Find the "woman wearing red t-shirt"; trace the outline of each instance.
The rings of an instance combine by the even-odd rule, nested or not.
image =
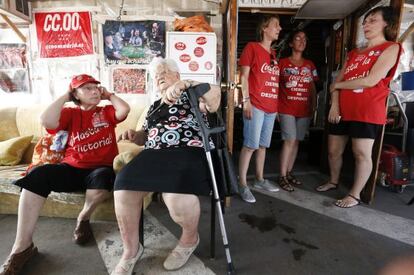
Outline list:
[[[352,148],[355,159],[355,169],[354,182],[352,188],[347,196],[335,202],[336,207],[347,208],[360,204],[360,193],[364,187],[372,171],[372,163],[371,154],[374,141],[386,119],[386,101],[389,91],[389,84],[397,68],[401,48],[399,44],[392,42],[394,34],[395,18],[391,7],[376,7],[367,13],[363,22],[364,35],[367,40],[367,47],[351,51],[348,55],[346,63],[331,87],[332,103],[328,119],[330,123],[328,144],[330,171],[330,180],[316,189],[321,192],[337,188],[340,171],[342,164],[342,155],[349,137],[352,139]]]
[[[72,78],[68,91],[53,102],[42,114],[40,118],[42,124],[49,133],[56,133],[62,130],[67,132],[67,144],[64,158],[60,164],[47,164],[34,168],[24,177],[14,183],[22,189],[19,203],[17,231],[15,241],[10,255],[0,270],[0,274],[18,274],[26,262],[37,253],[37,247],[34,246],[32,238],[41,209],[50,192],[69,192],[86,191],[85,204],[77,219],[77,225],[73,234],[73,241],[78,244],[85,244],[92,236],[89,219],[97,205],[109,197],[115,180],[115,174],[112,168],[113,159],[118,153],[115,132],[116,124],[124,120],[129,112],[129,105],[116,95],[108,92],[106,88],[98,86],[99,82],[91,76],[83,74]],[[97,105],[103,100],[109,100],[112,104],[101,107]],[[73,100],[78,107],[64,107],[65,103]]]
[[[273,192],[278,191],[278,188],[268,180],[263,177],[264,166],[266,150],[270,145],[273,127],[277,112],[278,95],[279,85],[279,69],[276,59],[276,52],[271,48],[271,44],[277,39],[281,30],[279,19],[276,15],[263,16],[258,25],[257,32],[259,42],[249,42],[243,50],[239,61],[243,100],[243,146],[240,154],[239,163],[239,192],[242,199],[247,202],[254,203],[255,199],[248,186],[246,176],[252,154],[256,151],[256,179],[254,183],[254,187]]]
[[[293,33],[290,37],[289,45],[292,50],[292,55],[279,61],[280,73],[280,87],[281,89],[279,99],[279,115],[283,144],[280,157],[280,173],[279,184],[281,188],[289,192],[294,191],[292,184],[299,185],[302,183],[291,173],[297,154],[299,145],[299,141],[303,140],[308,129],[316,101],[316,93],[315,82],[318,78],[316,69],[312,61],[303,58],[303,53],[307,44],[307,38],[304,31],[299,30]]]

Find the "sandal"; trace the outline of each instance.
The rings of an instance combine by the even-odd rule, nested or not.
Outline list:
[[[297,179],[291,172],[288,172],[286,177],[288,181],[292,184],[296,185],[300,185],[303,183]]]
[[[278,183],[281,188],[286,191],[290,192],[294,191],[294,189],[290,183],[286,176],[282,177],[283,176],[279,177],[279,179]]]
[[[338,188],[338,184],[336,183],[328,182],[326,183],[325,183],[321,185],[314,189],[317,191],[320,192],[325,192],[331,190],[336,190]]]
[[[338,199],[335,203],[334,202],[335,206],[342,208],[351,208],[355,206],[359,205],[363,202],[360,199],[350,194],[349,194],[343,199],[339,200]],[[346,199],[347,197],[351,198],[354,202],[355,203],[342,204],[344,199]]]

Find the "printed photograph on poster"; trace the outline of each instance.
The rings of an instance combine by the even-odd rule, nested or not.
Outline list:
[[[138,94],[145,94],[147,85],[146,86],[147,80],[147,70],[143,68],[112,68],[112,89],[115,93]]]
[[[0,91],[9,93],[20,92],[29,92],[30,89],[27,64],[26,55],[26,46],[23,44],[13,44],[5,43],[0,45]]]
[[[147,21],[107,21],[102,25],[104,54],[106,64],[149,64],[154,56],[158,56],[165,57],[165,22],[163,21],[145,20]]]
[[[25,44],[3,43],[1,44],[0,45],[0,69],[11,69],[26,68],[26,48]]]
[[[30,90],[28,73],[27,69],[5,69],[7,70],[0,69],[0,92],[14,93],[15,92],[29,92]]]

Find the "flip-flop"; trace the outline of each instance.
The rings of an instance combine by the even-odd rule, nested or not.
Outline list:
[[[326,183],[321,185],[315,188],[316,191],[319,192],[325,192],[331,190],[336,190],[338,188],[338,184],[332,183],[333,182],[328,182]],[[327,186],[324,188],[322,187]]]
[[[359,205],[363,202],[361,200],[350,194],[349,194],[344,198],[348,197],[352,198],[355,202],[355,204],[349,204],[345,206],[341,206],[340,203],[341,203],[343,199],[339,200],[338,199],[335,203],[334,202],[335,206],[342,208],[351,208]]]

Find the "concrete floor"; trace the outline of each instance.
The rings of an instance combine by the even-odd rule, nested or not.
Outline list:
[[[381,187],[377,188],[375,202],[369,206],[363,205],[350,209],[341,209],[332,205],[333,200],[342,196],[347,192],[346,184],[337,190],[325,193],[318,193],[313,190],[317,185],[327,179],[326,175],[319,173],[315,167],[308,166],[304,160],[300,159],[295,173],[305,184],[292,193],[282,191],[275,193],[255,191],[257,202],[253,204],[248,204],[235,197],[231,200],[231,207],[226,209],[225,217],[232,258],[238,274],[375,274],[386,263],[399,255],[414,254],[414,205],[410,206],[404,205],[414,194],[414,189],[411,185],[401,194],[395,193]],[[116,223],[94,222],[93,229],[96,241],[83,248],[71,243],[71,234],[76,220],[40,218],[34,240],[41,253],[28,263],[23,273],[29,275],[58,274],[107,274],[112,270],[120,255],[122,248]],[[165,272],[162,268],[162,262],[175,243],[180,234],[178,226],[172,222],[164,205],[159,202],[152,203],[146,213],[145,230],[145,248],[144,257],[135,268],[135,274],[226,274],[226,265],[220,232],[217,223],[216,230],[216,259],[210,259],[210,199],[202,198],[202,215],[200,223],[201,244],[185,268],[177,272]],[[16,224],[16,216],[2,215],[0,219],[0,262],[6,258],[14,240]],[[265,174],[272,180],[277,179],[275,153],[269,154]]]

